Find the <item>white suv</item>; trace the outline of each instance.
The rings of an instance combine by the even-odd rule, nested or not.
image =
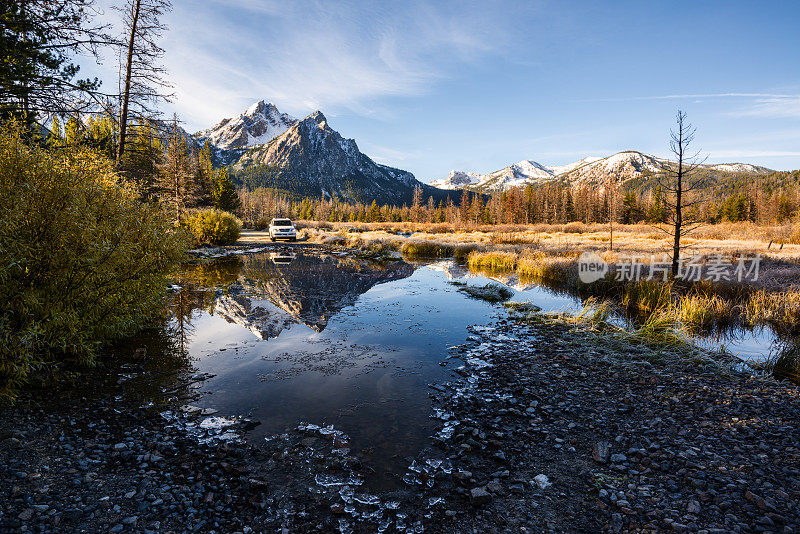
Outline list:
[[[297,236],[296,231],[292,223],[289,219],[279,219],[272,219],[269,228],[269,234],[271,241],[275,241],[279,239],[284,239],[292,241],[296,241]]]

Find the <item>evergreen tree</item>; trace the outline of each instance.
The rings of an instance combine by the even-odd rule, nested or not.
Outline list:
[[[213,203],[217,203],[213,192],[215,187],[214,182],[218,179],[213,170],[210,145],[207,140],[197,155],[196,172],[196,180],[200,185],[204,193]],[[231,180],[228,172],[226,171],[227,181]]]
[[[240,207],[240,200],[235,187],[229,175],[226,167],[223,167],[213,173],[212,197],[214,204],[218,209],[230,212],[234,212]]]
[[[177,125],[177,119],[174,119],[172,125],[163,163],[160,170],[160,195],[163,202],[173,209],[176,222],[180,220],[181,216],[185,210],[196,206],[200,191],[194,179],[194,174],[191,169],[186,139],[181,133]]]
[[[785,222],[791,218],[794,210],[792,203],[788,196],[783,192],[782,192],[778,198],[777,222]]]
[[[368,213],[367,217],[369,222],[380,222],[381,217],[380,214],[380,209],[376,201],[377,200],[373,200]]]
[[[571,222],[576,220],[576,216],[572,197],[571,193],[569,189],[567,189],[564,196],[565,200],[565,207],[564,222]]]
[[[99,116],[91,116],[88,122],[85,142],[102,155],[114,160],[116,149],[116,130],[115,121],[107,112]]]
[[[657,186],[654,191],[647,215],[648,222],[653,223],[663,223],[666,218],[666,213],[663,195],[661,187]]]
[[[624,224],[633,224],[641,220],[641,216],[640,209],[633,191],[626,191],[623,198],[621,217],[621,222]]]
[[[75,79],[80,68],[71,61],[76,52],[95,52],[97,44],[110,41],[103,26],[93,26],[90,18],[93,12],[93,0],[28,0],[24,1],[5,1],[0,4],[0,16],[2,36],[0,50],[0,121],[13,117],[31,125],[39,116],[47,114],[62,114],[86,104],[85,94],[95,92],[101,83],[96,79]]]

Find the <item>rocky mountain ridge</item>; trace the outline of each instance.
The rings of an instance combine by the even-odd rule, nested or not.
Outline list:
[[[410,204],[416,187],[422,188],[424,199],[432,195],[437,202],[447,196],[446,192],[422,183],[410,172],[377,163],[360,151],[355,140],[343,137],[331,127],[323,113],[317,110],[300,121],[280,112],[273,104],[260,101],[234,119],[225,119],[212,128],[197,133],[193,137],[200,144],[207,142],[212,146],[216,164],[229,165],[235,179],[242,185],[275,187],[294,195],[331,198],[368,203],[374,200],[381,204]]]
[[[433,186],[444,189],[460,189],[465,186],[471,189],[489,193],[510,188],[561,181],[571,186],[603,185],[612,178],[618,184],[650,175],[661,171],[670,164],[668,160],[635,151],[624,151],[607,157],[587,157],[575,162],[561,166],[546,166],[532,160],[524,160],[494,172],[484,175],[477,173],[458,171],[453,171],[444,179],[431,182]],[[720,173],[767,174],[774,171],[767,168],[743,163],[726,163],[722,164],[703,165],[703,169],[712,174]]]

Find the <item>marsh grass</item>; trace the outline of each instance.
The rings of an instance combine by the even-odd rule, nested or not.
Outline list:
[[[509,272],[514,271],[516,267],[517,257],[515,253],[498,251],[488,252],[482,252],[474,251],[468,254],[468,264],[471,269],[478,270],[484,270],[492,272]]]
[[[529,302],[510,301],[503,303],[505,307],[511,310],[519,312],[530,313],[541,312],[541,307]]]
[[[427,240],[414,240],[405,242],[400,249],[401,253],[405,256],[411,258],[443,258],[452,256],[455,248],[451,245],[435,241]]]
[[[607,300],[600,301],[593,297],[591,297],[585,300],[582,310],[576,316],[577,319],[587,321],[597,327],[602,327],[608,325],[608,321],[612,313],[613,306],[611,302]]]
[[[454,247],[453,254],[452,254],[454,259],[457,263],[462,264],[468,263],[470,255],[475,252],[479,251],[479,245],[462,245]]]
[[[761,290],[751,293],[745,307],[745,314],[750,324],[769,324],[788,334],[797,334],[800,330],[800,291],[792,290],[781,293],[769,292]]]
[[[653,344],[666,347],[676,347],[686,343],[689,337],[686,332],[678,322],[676,322],[673,313],[652,313],[644,324],[643,324],[634,332],[634,336]]]
[[[615,289],[620,295],[620,300],[623,307],[634,310],[643,315],[650,315],[657,311],[663,310],[669,307],[672,301],[673,285],[671,282],[662,282],[650,280],[641,280],[627,283],[615,284]]]
[[[693,255],[723,254],[732,259],[743,251],[762,254],[762,272],[757,284],[705,281],[691,284],[679,281],[619,281],[608,278],[586,286],[578,278],[577,257],[583,251],[594,250],[610,263],[618,263],[622,254],[646,258],[664,253],[664,234],[647,225],[615,225],[616,250],[612,253],[605,250],[608,233],[607,225],[585,223],[481,226],[460,226],[451,224],[399,223],[332,223],[332,229],[312,228],[311,240],[370,249],[370,242],[383,241],[378,250],[400,250],[405,257],[414,259],[453,257],[456,262],[468,264],[470,270],[492,274],[515,273],[523,283],[535,283],[552,290],[570,293],[580,297],[610,298],[640,323],[645,323],[654,314],[667,315],[684,329],[694,332],[734,324],[745,326],[768,325],[783,335],[797,335],[800,331],[800,288],[796,285],[800,275],[800,246],[790,244],[793,233],[800,234],[800,230],[790,225],[760,227],[749,223],[725,223],[704,227],[686,240]],[[358,236],[360,240],[341,243],[341,239],[332,236]]]
[[[732,322],[737,312],[734,308],[735,304],[717,295],[708,296],[700,294],[681,296],[674,306],[673,314],[679,322],[692,331],[704,330],[725,325]]]
[[[793,346],[781,353],[774,362],[772,366],[772,375],[778,380],[789,380],[796,384],[800,384],[800,347]]]
[[[541,254],[528,254],[519,257],[516,262],[517,266],[516,272],[522,281],[538,283],[549,287],[561,285],[570,288],[578,286],[577,264],[574,258],[545,256]]]

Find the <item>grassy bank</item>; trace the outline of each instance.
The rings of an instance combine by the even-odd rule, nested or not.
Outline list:
[[[608,278],[588,285],[581,283],[577,275],[577,259],[583,251],[594,251],[612,265],[627,256],[648,258],[652,255],[660,255],[670,248],[669,238],[663,231],[648,225],[615,225],[614,251],[608,251],[608,226],[573,223],[562,225],[512,225],[460,227],[444,224],[387,223],[353,224],[305,223],[301,234],[311,242],[325,242],[350,247],[398,253],[409,259],[452,258],[475,272],[516,275],[523,283],[534,283],[580,296],[606,299],[635,316],[645,325],[649,320],[656,332],[665,325],[672,325],[673,330],[693,333],[731,324],[750,326],[769,325],[784,335],[796,335],[800,330],[800,248],[792,236],[799,235],[794,225],[759,227],[749,223],[728,223],[708,226],[683,239],[687,247],[685,254],[706,257],[721,254],[733,260],[740,254],[762,254],[760,277],[757,282],[739,284],[725,283],[666,281],[619,281]]]

